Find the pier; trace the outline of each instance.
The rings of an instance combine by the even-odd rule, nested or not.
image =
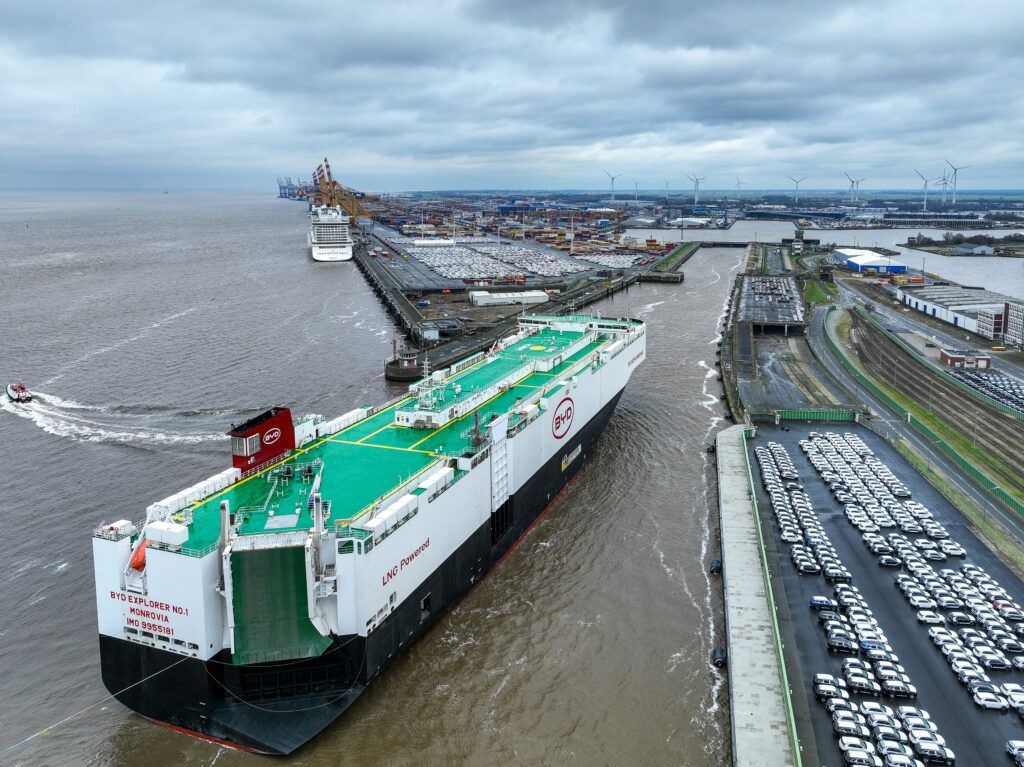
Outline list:
[[[716,436],[717,471],[723,562],[729,696],[733,763],[736,767],[752,767],[798,765],[799,752],[794,750],[796,739],[774,603],[757,513],[752,494],[745,444],[745,426],[737,425],[724,430]]]
[[[423,364],[427,361],[432,369],[446,367],[469,355],[490,348],[497,339],[511,332],[515,325],[516,315],[512,315],[487,327],[415,352],[415,359],[410,353],[400,354],[385,364],[385,378],[394,381],[412,381],[422,377]],[[407,298],[400,283],[381,260],[370,257],[364,248],[356,248],[353,259],[374,291],[414,345],[432,341],[427,332],[437,329],[436,321],[425,318],[413,302]],[[639,282],[654,283],[683,284],[685,277],[681,270],[637,270],[617,277],[589,281],[576,289],[565,291],[546,303],[529,306],[531,312],[552,315],[560,315],[574,312],[596,301],[610,296]],[[700,247],[694,247],[682,257],[681,262],[687,260]],[[375,242],[386,245],[382,239]]]

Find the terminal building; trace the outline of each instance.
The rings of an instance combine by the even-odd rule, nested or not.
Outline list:
[[[855,248],[838,248],[833,251],[832,257],[854,271],[861,272],[869,271],[880,274],[888,274],[903,273],[907,271],[906,265],[887,256],[870,250]]]

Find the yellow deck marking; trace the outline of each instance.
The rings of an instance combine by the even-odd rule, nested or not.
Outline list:
[[[357,444],[362,444],[367,440],[375,436],[386,429],[391,428],[395,425],[392,421],[384,426],[359,440],[357,440]]]
[[[333,435],[316,440],[306,447],[297,450],[290,455],[258,472],[244,478],[225,489],[192,504],[191,509],[197,509],[215,499],[235,490],[248,481],[262,476],[267,472],[327,442],[346,442],[335,438],[360,424],[362,420]],[[365,445],[369,446],[423,453],[430,455],[437,455],[432,451],[414,450],[417,446],[453,423],[463,420],[504,392],[500,392],[465,415],[436,430],[411,446],[406,448],[377,445]],[[521,381],[531,376],[556,377],[564,375],[574,368],[583,360],[579,360],[570,364],[570,369],[557,373],[531,372],[511,386],[519,386]],[[395,411],[402,403],[412,400],[410,396],[367,418],[372,418],[389,411]],[[364,444],[364,440],[368,439],[387,428],[397,427],[391,422],[359,441],[350,444]],[[490,358],[486,356],[478,362],[462,371],[458,375],[482,365]],[[524,388],[544,388],[525,385]]]
[[[364,447],[393,450],[405,452],[409,452],[420,453],[433,456],[435,452],[427,450],[415,450],[411,448],[376,444],[377,443],[366,443],[349,441],[347,440],[334,439],[330,441],[336,443]]]

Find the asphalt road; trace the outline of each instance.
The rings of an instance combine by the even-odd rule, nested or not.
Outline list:
[[[957,765],[985,767],[1008,763],[1003,751],[1005,740],[1024,737],[1024,723],[1014,711],[1004,714],[978,709],[927,635],[927,626],[917,623],[914,611],[894,585],[895,571],[880,568],[857,531],[847,519],[797,444],[811,431],[856,432],[911,490],[914,499],[924,504],[968,552],[968,559],[936,564],[935,569],[956,568],[964,561],[979,565],[1004,586],[1017,602],[1024,602],[1024,584],[974,536],[963,517],[886,442],[868,429],[851,424],[842,426],[800,425],[783,428],[760,426],[750,448],[776,440],[787,448],[829,538],[861,591],[919,693],[916,704],[898,698],[894,703],[882,698],[885,705],[917,705],[928,710],[950,748],[957,754]],[[785,600],[790,619],[782,624],[784,643],[798,648],[799,668],[791,672],[791,687],[796,696],[804,695],[805,700],[795,702],[796,711],[808,711],[811,722],[798,722],[804,730],[809,723],[822,765],[837,767],[843,763],[826,710],[815,700],[811,680],[815,673],[841,674],[842,656],[829,656],[815,613],[806,606],[811,595],[833,593],[822,576],[798,576],[788,557],[789,546],[781,541],[771,506],[757,476],[757,500],[765,529],[770,531],[779,559],[777,565],[782,587],[776,596]],[[990,673],[994,682],[1024,682],[1024,671]],[[861,701],[871,698],[852,696]]]

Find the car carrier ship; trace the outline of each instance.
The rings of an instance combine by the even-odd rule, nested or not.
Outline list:
[[[233,467],[147,508],[144,522],[117,521],[94,530],[93,547],[103,683],[123,704],[154,721],[205,739],[268,754],[288,754],[313,738],[351,705],[368,684],[510,550],[569,482],[592,451],[634,370],[646,357],[645,325],[638,320],[575,316],[523,316],[513,334],[481,352],[412,384],[407,394],[377,407],[362,407],[328,421],[316,415],[293,419],[288,409],[278,406],[230,430]]]

